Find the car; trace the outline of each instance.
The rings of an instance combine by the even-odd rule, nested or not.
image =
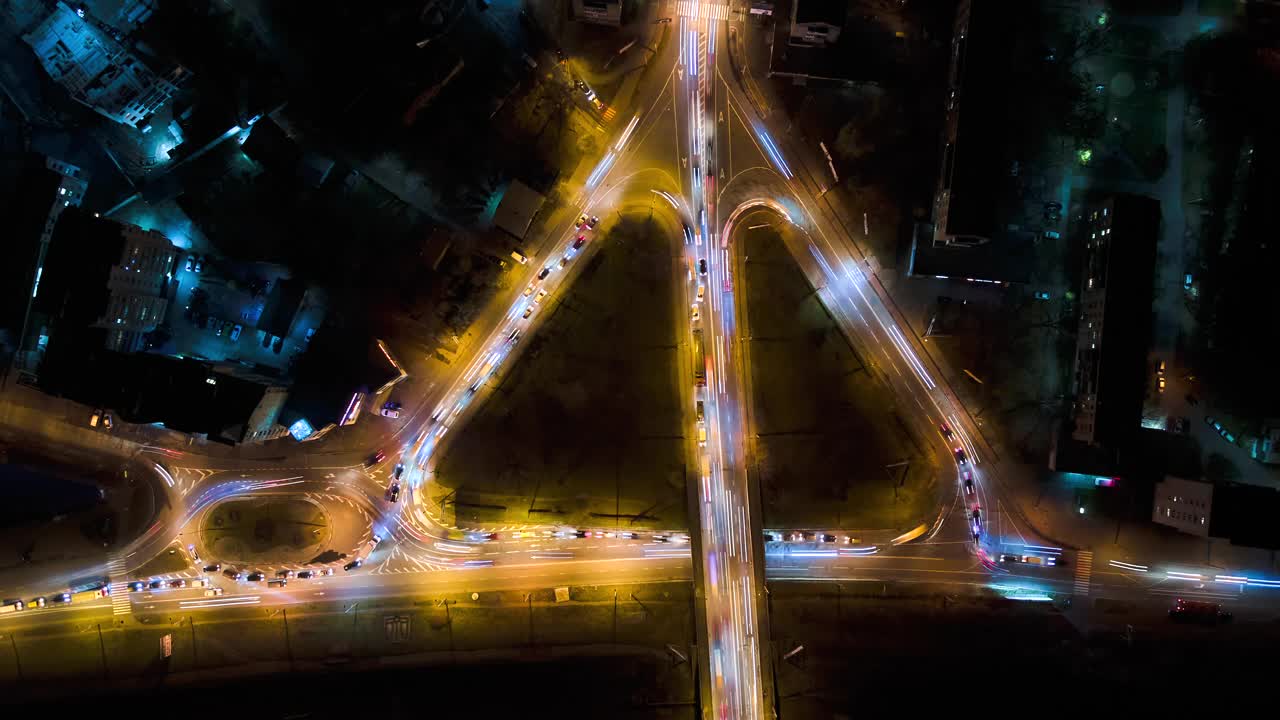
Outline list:
[[[532,284],[528,285],[522,294],[525,297],[532,295],[536,287]]]
[[[515,250],[510,253],[510,256],[519,263],[523,265],[528,263],[529,258],[519,251]]]
[[[542,269],[537,276],[537,280],[542,280],[546,278],[552,270],[551,266],[547,266]]]
[[[696,300],[699,302],[703,302],[705,295],[705,287],[703,284],[699,283],[697,287],[696,296]]]
[[[288,582],[288,578],[272,578],[267,581],[268,587],[282,587],[286,586]]]
[[[250,582],[259,582],[263,581],[266,577],[265,573],[261,571],[253,571],[246,576],[245,579]]]
[[[90,427],[96,427],[99,425],[101,418],[101,413],[96,411],[91,415],[89,422]]]
[[[782,538],[780,534],[769,531],[763,531],[763,538],[765,542],[776,542],[781,540]]]
[[[528,319],[532,314],[534,310],[534,306],[529,306],[522,315],[522,319]]]
[[[187,255],[185,263],[185,271],[192,271],[196,260],[194,255]]]
[[[396,483],[388,487],[384,495],[387,502],[396,503],[398,499],[401,489],[400,484]]]
[[[655,534],[652,538],[653,541],[657,543],[668,543],[671,541],[669,537],[665,535]]]
[[[968,464],[967,456],[963,448],[955,447],[953,451],[957,464],[962,466]]]
[[[836,536],[829,534],[820,534],[818,537],[818,541],[824,543],[832,543],[836,542]]]
[[[513,344],[517,341],[520,335],[520,330],[517,328],[511,332],[508,336],[507,341]]]
[[[1037,291],[1033,293],[1036,300],[1047,301],[1051,299],[1050,293],[1046,291]]]
[[[1163,360],[1159,360],[1156,366],[1156,372],[1158,376],[1164,376],[1166,369],[1166,362]]]
[[[701,319],[700,310],[700,306],[696,303],[692,305],[691,321],[696,322]]]
[[[165,583],[163,580],[153,580],[149,582],[148,587],[151,589],[160,589],[164,587]]]
[[[203,578],[197,578],[189,581],[188,586],[192,588],[202,588],[208,586],[209,582]]]
[[[371,538],[370,543],[371,547],[375,547],[382,542],[382,537],[378,534],[373,534]]]
[[[586,241],[586,237],[583,235],[579,235],[573,244],[572,247],[573,250],[578,250],[582,248]]]
[[[188,552],[191,557],[193,561],[197,562],[201,561],[199,555],[194,545],[195,544],[188,544],[187,548]]]
[[[580,230],[584,229],[588,224],[590,217],[584,213],[577,218],[575,223],[575,227]]]
[[[387,418],[398,419],[400,416],[400,410],[386,407],[380,408],[380,415]]]
[[[178,589],[187,587],[187,581],[184,579],[175,579],[168,582],[168,587]]]
[[[261,345],[264,348],[269,348],[271,345],[274,336],[269,333],[264,333]]]
[[[1043,231],[1042,237],[1047,240],[1058,240],[1061,236],[1059,232],[1055,231]]]
[[[201,255],[196,257],[195,262],[192,270],[196,273],[202,273],[205,257]]]
[[[594,229],[600,221],[600,218],[596,216],[591,216],[587,223],[588,227]]]
[[[707,430],[705,425],[700,424],[698,427],[698,443],[699,447],[705,447],[707,444]]]
[[[534,299],[534,303],[540,303],[548,294],[547,290],[543,289],[538,292]]]
[[[1184,290],[1190,291],[1192,288],[1194,280],[1194,277],[1192,273],[1184,273]]]
[[[970,530],[975,540],[980,537],[982,530],[981,512],[979,508],[974,508],[970,516]]]
[[[366,467],[372,467],[384,461],[386,457],[386,452],[379,450],[372,454],[366,459],[365,464]]]
[[[569,262],[571,258],[569,255],[564,255],[559,262],[559,267],[562,268],[566,267]]]
[[[999,555],[999,563],[1021,563],[1021,556],[1014,554],[1005,554],[1003,553]]]
[[[1166,379],[1162,376],[1158,378],[1157,385],[1159,393],[1164,393],[1166,389]]]
[[[289,569],[285,569],[276,572],[276,577],[281,578],[290,578],[295,577],[296,574],[295,571]]]
[[[232,568],[229,568],[223,571],[223,575],[228,578],[237,581],[244,579],[244,573],[236,570]]]
[[[147,583],[143,581],[133,581],[128,584],[128,588],[130,592],[136,592],[144,590],[147,588]]]
[[[963,482],[966,493],[970,495],[974,494],[974,482],[972,474],[970,471],[965,471],[963,475]]]
[[[38,608],[42,608],[46,606],[47,602],[46,598],[42,596],[31,599],[27,604],[28,609],[32,607]]]
[[[310,579],[315,575],[315,571],[309,570],[304,570],[296,573],[296,579]]]
[[[203,572],[210,573],[216,573],[220,571],[222,567],[220,563],[213,563],[215,564],[208,565],[203,568]]]
[[[401,479],[404,469],[403,463],[397,463],[394,469],[393,473],[393,477],[397,480]]]
[[[113,418],[110,412],[104,412],[102,418],[102,423],[104,428],[108,430],[112,429],[113,425]]]
[[[233,342],[238,341],[243,329],[240,324],[235,324],[232,329],[229,340]]]
[[[333,568],[327,567],[317,571],[316,574],[318,576],[333,576],[334,572]]]
[[[953,432],[947,423],[944,422],[939,425],[939,429],[941,433],[945,439],[950,440],[953,438]]]
[[[694,234],[692,228],[687,224],[683,224],[683,232],[686,244],[690,244],[694,243]]]
[[[224,591],[222,587],[212,587],[205,590],[203,594],[206,597],[215,597],[223,595]]]
[[[275,337],[272,343],[271,350],[272,348],[273,353],[278,354],[281,352],[283,346],[284,338],[282,337]]]
[[[359,559],[356,559],[348,563],[343,566],[344,571],[348,571],[349,572],[361,566],[363,561]]]
[[[67,592],[63,592],[53,596],[53,602],[56,604],[67,604],[71,603],[72,598],[71,593]]]
[[[1233,616],[1230,612],[1224,612],[1219,604],[1201,601],[1192,601],[1178,598],[1175,603],[1175,607],[1169,611],[1169,619],[1179,622],[1213,625],[1226,622],[1230,622]]]
[[[705,259],[699,259],[699,275],[706,275],[708,270],[707,269],[707,263]]]

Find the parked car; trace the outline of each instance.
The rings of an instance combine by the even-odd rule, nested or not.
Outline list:
[[[235,324],[231,331],[230,338],[232,342],[238,341],[243,329],[240,324]]]

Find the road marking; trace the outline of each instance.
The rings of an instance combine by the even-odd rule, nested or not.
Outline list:
[[[677,15],[685,17],[694,17],[703,19],[722,20],[729,20],[729,6],[726,4],[699,2],[692,0],[679,0],[677,7]]]
[[[114,616],[131,614],[132,608],[127,580],[115,580],[114,578],[124,576],[126,572],[125,559],[118,553],[113,553],[109,558],[107,566],[111,604]]]
[[[1075,594],[1085,597],[1089,595],[1092,569],[1093,555],[1092,551],[1080,551],[1077,556],[1077,563],[1074,575],[1074,588]]]

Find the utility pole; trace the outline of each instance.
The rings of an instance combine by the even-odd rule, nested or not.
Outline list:
[[[11,646],[12,648],[19,681],[24,682],[23,672],[18,651],[16,647],[16,637],[14,633],[10,633]]]
[[[109,674],[105,652],[105,646],[100,623],[98,623],[97,628],[100,644],[101,659],[104,679],[109,679]]]
[[[287,653],[290,669],[292,671],[294,667],[294,661],[292,653],[291,644],[289,633],[287,617],[287,608],[281,610],[284,624],[285,640]]]
[[[526,595],[529,618],[529,642],[530,646],[534,646],[534,625],[532,609],[532,591]]]
[[[198,668],[198,651],[197,647],[194,620],[192,616],[188,616],[188,622],[190,627],[193,650],[193,668]]]
[[[451,618],[450,607],[450,603],[447,599],[444,601],[446,612],[446,623],[449,629],[450,651],[451,659],[456,665],[456,653],[454,641],[454,636]]]
[[[617,645],[617,610],[618,596],[616,588],[613,593],[613,644]]]

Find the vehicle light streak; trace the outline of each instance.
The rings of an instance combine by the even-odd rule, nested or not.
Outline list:
[[[616,159],[616,154],[611,150],[600,162],[587,179],[586,183],[586,187],[593,188],[606,173]]]
[[[1124,570],[1128,570],[1138,572],[1148,572],[1148,566],[1129,563],[1115,560],[1110,560],[1109,564],[1114,567]]]
[[[1166,571],[1166,577],[1170,579],[1196,581],[1200,581],[1204,578],[1199,574],[1193,573],[1187,573],[1172,571]]]
[[[641,115],[636,114],[629,123],[614,147],[615,151],[621,152],[638,124]]]
[[[766,152],[782,174],[788,179],[794,178],[792,172],[769,136],[761,127],[755,127],[756,133],[765,148]]]

